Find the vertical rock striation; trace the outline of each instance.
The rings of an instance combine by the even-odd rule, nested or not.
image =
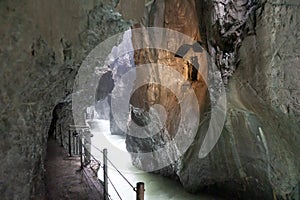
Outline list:
[[[152,83],[146,84],[137,89],[132,95],[130,100],[131,108],[131,115],[132,123],[129,124],[129,131],[137,134],[137,137],[131,135],[127,135],[126,141],[128,152],[136,152],[132,156],[134,165],[145,170],[150,170],[158,167],[157,159],[161,159],[155,156],[151,159],[135,154],[137,152],[146,152],[157,151],[163,148],[176,137],[180,128],[179,123],[189,123],[182,120],[181,102],[189,96],[184,91],[187,83],[191,85],[196,96],[195,102],[191,102],[187,112],[192,113],[194,109],[199,109],[193,106],[200,106],[202,114],[209,102],[207,95],[207,87],[201,75],[197,73],[192,76],[192,70],[193,68],[188,60],[176,57],[174,52],[167,51],[166,49],[156,49],[146,48],[135,51],[135,59],[137,80],[147,81]],[[135,25],[136,27],[149,26],[168,28],[188,36],[191,40],[200,41],[200,36],[198,28],[198,20],[194,1],[176,1],[169,0],[165,1],[154,1],[149,12],[149,16],[145,17],[144,24]],[[162,127],[156,134],[152,134],[153,128],[145,129],[149,137],[145,138],[139,138],[139,133],[135,130],[135,123],[144,126],[148,124],[150,118],[155,119],[156,124],[162,123],[155,114],[151,113],[151,107],[157,104],[160,104],[165,111],[166,115],[166,120]],[[163,66],[167,66],[182,75],[185,82],[166,72],[149,68],[146,75],[142,65],[148,64],[153,67],[156,63]],[[140,43],[151,46],[152,36],[141,35],[133,33],[133,46],[137,50]],[[163,157],[166,162],[177,157],[182,153],[179,147],[181,144],[170,147],[169,152],[161,152],[160,157]],[[175,163],[161,169],[159,168],[157,172],[167,176],[177,178],[177,173],[180,163]],[[163,85],[163,81],[176,84],[175,91],[171,90]],[[184,135],[189,136],[191,130],[186,129],[179,135]],[[200,64],[204,63],[205,57],[199,60]],[[201,67],[206,68],[205,63]],[[180,96],[175,95],[176,91]],[[169,43],[169,45],[178,45]],[[150,78],[147,77],[150,73]],[[183,143],[187,141],[182,140]],[[192,119],[196,119],[198,116]]]

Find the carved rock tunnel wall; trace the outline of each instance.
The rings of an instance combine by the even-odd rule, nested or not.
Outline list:
[[[13,1],[0,1],[0,64],[0,130],[1,134],[0,149],[0,187],[1,199],[28,199],[32,198],[41,199],[44,193],[44,163],[48,132],[50,126],[52,111],[56,104],[63,102],[67,102],[66,97],[72,93],[74,78],[81,63],[89,51],[102,41],[112,35],[129,28],[129,23],[123,20],[112,10],[116,5],[115,1],[98,0],[76,1],[59,0],[49,1],[45,0]]]

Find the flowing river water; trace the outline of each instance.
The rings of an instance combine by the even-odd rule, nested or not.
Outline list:
[[[110,126],[108,120],[95,120],[96,128],[92,128],[92,143],[93,145],[91,149],[93,155],[102,161],[103,157],[102,153],[98,149],[103,150],[101,149],[108,148],[108,157],[110,160],[121,172],[129,181],[134,186],[140,181],[145,183],[145,200],[150,200],[216,200],[221,198],[219,198],[201,194],[190,194],[185,191],[179,182],[157,175],[143,172],[132,166],[130,155],[126,150],[124,137],[110,134]],[[116,188],[123,200],[131,200],[136,198],[136,195],[132,188],[119,174],[113,167],[112,165],[108,164],[108,176]],[[109,193],[112,199],[116,200],[120,199],[114,190],[111,184],[109,182]],[[103,181],[103,170],[99,170],[98,175]]]

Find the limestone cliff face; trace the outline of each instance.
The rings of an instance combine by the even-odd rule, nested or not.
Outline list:
[[[213,150],[204,158],[200,159],[198,155],[208,124],[209,118],[204,118],[193,143],[184,155],[173,164],[156,172],[164,175],[178,178],[184,187],[191,192],[198,192],[204,190],[242,199],[299,199],[299,147],[300,141],[299,134],[300,130],[299,121],[299,60],[300,51],[299,46],[299,4],[295,1],[215,1],[214,3],[206,1],[186,1],[167,0],[154,2],[148,20],[151,25],[170,28],[181,32],[202,41],[213,60],[220,70],[227,89],[227,117],[221,136]],[[159,137],[142,140],[129,136],[126,141],[128,150],[132,152],[155,151],[171,139],[173,129],[168,129],[168,132],[163,132]],[[156,61],[150,51],[137,51],[136,60],[137,64],[151,62],[166,63],[176,69],[184,75],[184,72],[177,69],[178,65],[187,67],[179,61],[168,57],[168,53],[159,51]],[[177,114],[170,114],[166,124],[171,121],[178,122],[176,117],[179,112],[176,100],[159,86],[156,90],[159,95],[155,102],[165,105],[164,95],[168,96],[167,108]],[[144,87],[139,90],[140,94],[132,97],[132,105],[138,107],[144,105],[139,97],[143,94],[153,94],[150,87]],[[155,164],[133,153],[133,163],[140,168],[148,169],[146,165]],[[209,105],[209,101],[204,98],[199,98],[201,104]],[[195,90],[206,91],[204,86],[196,85]],[[199,19],[195,18],[197,12]],[[146,120],[140,117],[140,121]],[[156,77],[155,73],[151,76]],[[185,18],[189,20],[180,20]]]
[[[42,199],[38,195],[43,195],[44,187],[44,162],[48,131],[50,126],[52,110],[57,103],[62,102],[72,91],[73,83],[77,70],[87,53],[97,44],[108,37],[128,27],[127,23],[122,20],[112,9],[116,4],[111,1],[98,0],[76,1],[57,0],[51,1],[44,0],[14,1],[5,0],[0,2],[0,104],[0,130],[1,134],[0,149],[0,187],[1,199],[28,199],[33,198]]]

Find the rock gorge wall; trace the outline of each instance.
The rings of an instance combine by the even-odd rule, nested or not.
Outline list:
[[[213,150],[205,158],[200,159],[198,155],[208,124],[209,118],[204,120],[198,131],[194,142],[183,156],[175,163],[156,172],[166,176],[170,176],[179,180],[186,189],[192,192],[206,191],[240,199],[299,199],[299,146],[300,142],[299,109],[299,66],[300,62],[299,39],[299,13],[300,6],[297,1],[217,1],[213,2],[207,1],[188,1],[166,0],[164,1],[155,1],[150,10],[147,24],[173,29],[199,39],[200,34],[205,47],[221,72],[227,89],[227,118],[221,136]],[[141,140],[128,136],[126,142],[129,151],[134,152],[155,151],[168,141],[172,140],[164,132],[161,137]],[[151,53],[143,51],[137,54],[136,59],[137,64],[154,61]],[[133,162],[136,166],[146,169],[148,164],[153,163],[133,153]],[[163,62],[169,53],[160,52],[157,62]],[[140,94],[152,94],[151,87],[141,88]],[[169,58],[170,66],[185,65]],[[177,105],[175,101],[170,101],[169,110],[176,109]],[[132,104],[138,105],[139,100],[138,95],[132,97]],[[180,20],[197,14],[199,19]],[[156,103],[164,105],[163,98],[158,98]],[[166,121],[176,121],[176,115]],[[157,94],[163,93],[161,88],[157,88]],[[148,119],[140,118],[141,122]],[[199,33],[197,24],[199,20]]]
[[[135,51],[135,59],[137,79],[136,81],[141,80],[153,81],[158,84],[146,84],[139,88],[132,94],[130,103],[133,108],[131,115],[133,123],[142,124],[146,125],[149,121],[147,114],[143,116],[144,113],[150,112],[150,107],[156,104],[160,104],[164,107],[167,117],[165,124],[157,134],[152,135],[153,128],[145,129],[149,137],[145,139],[130,135],[127,135],[126,141],[128,152],[147,152],[147,150],[154,151],[162,148],[176,137],[176,134],[179,130],[179,123],[187,124],[198,117],[191,117],[187,120],[181,122],[181,116],[185,114],[181,110],[181,102],[186,100],[190,101],[188,92],[182,92],[186,86],[187,83],[191,85],[196,96],[195,102],[189,102],[189,106],[186,113],[191,113],[199,107],[202,115],[207,108],[209,103],[207,87],[200,73],[191,78],[192,70],[190,62],[185,58],[175,57],[175,52],[169,52],[164,49],[145,49]],[[201,40],[198,25],[195,1],[178,1],[168,0],[166,1],[154,1],[149,16],[144,18],[147,23],[145,26],[154,27],[165,27],[185,34],[190,38],[189,42]],[[152,160],[147,157],[143,157],[136,154],[132,154],[133,163],[140,168],[147,170],[158,167],[157,160]],[[158,70],[151,69],[145,74],[144,70],[139,66],[145,64],[153,64],[155,63],[161,65],[170,67],[171,69],[180,73],[185,81],[178,79],[170,73]],[[146,46],[151,44],[152,36],[133,33],[133,45],[135,49],[142,43]],[[173,171],[180,166],[179,162],[159,170],[160,174],[177,178],[177,174]],[[160,152],[165,161],[171,160],[180,155],[181,150],[175,148],[169,152]],[[174,91],[164,86],[163,80],[167,80],[177,86]],[[198,60],[200,66],[206,71],[206,59],[205,56]],[[134,125],[129,124],[129,132],[136,132]],[[184,134],[187,138],[191,130],[187,130]],[[179,35],[173,35],[175,40],[180,40]],[[177,96],[173,93],[175,92],[182,95]],[[156,117],[156,124],[160,123]],[[182,142],[190,141],[186,138]],[[140,24],[135,27],[144,26]],[[169,45],[161,45],[166,47]],[[147,77],[150,73],[150,78]]]
[[[48,131],[50,126],[52,111],[55,105],[63,101],[72,91],[74,79],[81,62],[93,47],[108,37],[128,28],[129,24],[120,18],[118,14],[112,10],[117,4],[113,1],[99,0],[75,1],[59,0],[50,1],[44,0],[30,0],[26,1],[2,0],[0,4],[0,64],[0,130],[1,134],[0,149],[0,187],[1,199],[41,199],[44,192],[44,162]]]

